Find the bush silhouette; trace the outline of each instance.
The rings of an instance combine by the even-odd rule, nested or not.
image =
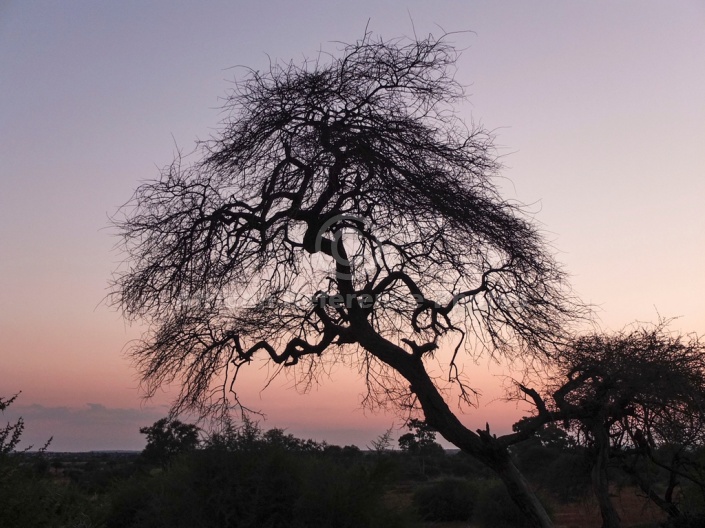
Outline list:
[[[422,487],[413,495],[413,503],[422,519],[426,521],[469,521],[472,515],[478,490],[467,480],[452,478],[447,478]]]
[[[489,481],[486,486],[482,489],[478,495],[473,517],[474,522],[483,528],[520,528],[532,526],[529,521],[512,500],[502,483],[498,481]],[[544,503],[544,507],[550,513]]]
[[[108,528],[190,528],[194,527],[235,528],[360,528],[404,527],[409,525],[398,514],[386,511],[382,502],[385,474],[376,469],[376,462],[350,464],[347,460],[338,461],[317,453],[305,453],[285,450],[281,445],[259,446],[254,450],[204,449],[180,455],[166,470],[156,474],[146,474],[117,491]]]

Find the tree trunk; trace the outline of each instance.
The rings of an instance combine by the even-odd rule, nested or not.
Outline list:
[[[598,502],[602,518],[602,528],[620,528],[620,519],[609,496],[609,483],[607,475],[607,469],[609,457],[609,438],[607,430],[599,423],[592,428],[596,450],[596,458],[591,472],[592,488]]]
[[[498,475],[505,485],[510,496],[534,528],[552,528],[553,524],[545,509],[531,489],[527,481],[515,466],[506,447],[499,444],[496,439],[487,434],[479,435],[469,430],[459,422],[435,388],[424,390],[415,385],[412,387],[422,406],[427,423],[431,425],[446,439],[467,453],[484,463]]]
[[[495,472],[505,484],[510,496],[534,528],[553,528],[553,523],[544,508],[512,461],[507,448],[494,437],[487,433],[478,434],[465,427],[450,409],[426,371],[421,358],[407,353],[378,334],[365,322],[360,325],[365,329],[357,334],[358,341],[367,351],[399,372],[411,385],[410,389],[416,396],[423,410],[426,421],[447,440],[466,453],[478,459]]]

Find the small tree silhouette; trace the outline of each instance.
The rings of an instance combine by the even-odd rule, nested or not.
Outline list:
[[[200,442],[199,437],[199,429],[196,425],[184,423],[175,419],[163,418],[155,422],[152,426],[140,428],[140,433],[147,435],[147,444],[141,455],[146,462],[165,467],[179,454],[191,451],[197,448]]]
[[[21,417],[13,424],[8,422],[4,428],[0,432],[0,456],[2,456],[14,452],[21,439],[21,437],[24,427],[23,419]],[[0,412],[4,412],[6,408],[14,402],[18,395],[17,394],[7,399],[0,398]]]
[[[418,419],[412,418],[407,422],[407,427],[411,432],[402,435],[398,440],[399,445],[402,450],[414,454],[431,454],[443,451],[442,447],[436,442],[436,431],[425,422]]]
[[[599,333],[578,337],[562,350],[553,367],[551,376],[544,380],[543,396],[520,383],[519,390],[536,404],[537,414],[518,423],[519,435],[525,427],[551,422],[562,423],[593,455],[592,486],[601,510],[604,527],[615,528],[621,524],[609,494],[608,465],[612,463],[631,473],[646,495],[673,518],[682,516],[675,500],[675,488],[686,480],[705,490],[702,469],[693,464],[688,453],[705,442],[705,346],[696,334],[686,336],[668,331],[668,320],[652,326],[640,325],[632,329],[612,334]],[[651,484],[645,461],[667,471],[670,476],[666,489],[660,492]],[[658,454],[657,447],[667,447]]]
[[[381,434],[375,439],[371,441],[371,445],[366,447],[371,451],[374,451],[377,455],[381,455],[389,451],[392,447],[392,440],[394,425],[391,425],[385,432]]]
[[[8,422],[4,428],[0,430],[0,462],[2,462],[1,457],[8,455],[17,451],[17,447],[20,443],[22,434],[24,430],[24,420],[20,416],[14,424]],[[9,398],[4,398],[0,397],[0,412],[4,412],[16,399],[19,395],[19,393]],[[45,452],[54,437],[50,437],[43,447],[38,450],[40,452]],[[33,446],[30,445],[21,451],[27,451],[31,450]]]

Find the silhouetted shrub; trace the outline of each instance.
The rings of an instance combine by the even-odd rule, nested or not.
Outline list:
[[[149,484],[155,484],[156,480],[149,480],[143,476],[134,476],[133,478],[116,483],[116,485],[111,494],[111,503],[109,515],[106,524],[106,528],[123,528],[145,526],[143,519],[145,513],[149,508],[154,492],[148,488]]]
[[[107,528],[193,528],[327,528],[331,526],[342,528],[382,528],[408,525],[397,513],[386,511],[382,503],[386,471],[374,463],[360,464],[339,463],[318,453],[293,452],[279,445],[257,446],[256,450],[205,449],[182,455],[165,471],[150,476],[146,475],[117,491],[113,502],[114,512]]]
[[[413,503],[422,519],[429,521],[469,521],[473,513],[477,492],[476,488],[467,480],[451,478],[447,478],[421,487],[413,494]]]
[[[9,423],[0,429],[0,528],[44,528],[82,526],[89,527],[94,526],[90,518],[98,519],[101,514],[102,503],[98,500],[90,500],[79,493],[75,486],[55,482],[48,478],[50,464],[43,456],[49,442],[36,453],[27,453],[29,448],[17,450],[24,427],[24,421],[20,418],[13,424]],[[15,401],[16,395],[8,399],[0,397],[0,414]]]
[[[86,528],[100,526],[104,513],[104,505],[101,499],[84,496],[74,485],[55,482],[44,476],[36,475],[28,460],[21,459],[22,455],[18,455],[15,466],[9,471],[0,476],[0,527],[5,528],[46,528],[82,526]]]
[[[556,498],[564,502],[573,502],[591,493],[591,462],[584,454],[562,453],[554,457],[537,479],[540,486],[550,492]]]
[[[475,506],[473,518],[474,522],[483,528],[518,528],[529,527],[530,525],[525,516],[511,499],[504,485],[498,481],[488,481],[484,488],[479,492]],[[544,507],[550,515],[550,510],[542,500]]]
[[[445,473],[460,477],[465,477],[475,479],[490,479],[495,474],[488,467],[467,453],[461,451],[454,454],[447,454],[440,459],[442,469]]]
[[[147,444],[141,455],[142,459],[148,464],[158,465],[164,467],[168,465],[179,454],[191,451],[197,448],[200,442],[199,437],[199,429],[196,425],[184,423],[176,419],[162,418],[149,427],[142,427],[139,431],[147,436]]]
[[[590,482],[591,462],[584,451],[576,448],[564,449],[542,446],[539,439],[533,438],[514,447],[514,455],[517,461],[517,465],[522,474],[563,502],[571,502],[579,499],[590,492]]]
[[[705,526],[705,489],[694,483],[683,479],[679,496],[679,502],[678,506],[683,515],[675,519],[670,519],[663,525],[668,528],[682,528],[701,527]],[[703,454],[702,452],[696,456],[700,457],[693,460],[697,463],[702,464]]]

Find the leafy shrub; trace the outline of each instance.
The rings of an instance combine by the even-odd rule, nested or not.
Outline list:
[[[477,494],[477,490],[469,481],[461,479],[447,478],[419,488],[413,496],[413,503],[423,520],[432,521],[469,521],[472,516]]]

